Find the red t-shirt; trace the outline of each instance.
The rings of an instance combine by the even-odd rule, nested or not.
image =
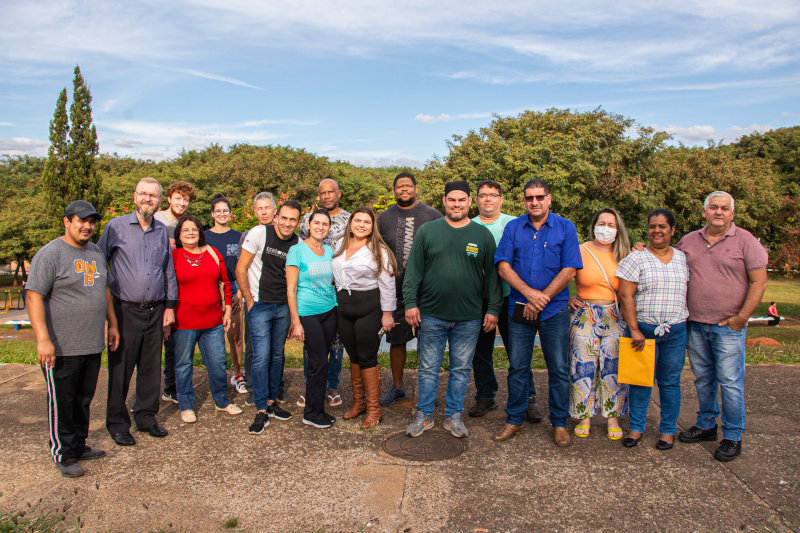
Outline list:
[[[175,318],[173,328],[185,330],[208,329],[216,327],[222,324],[223,313],[220,296],[219,281],[224,282],[225,305],[231,305],[232,298],[230,282],[227,276],[224,260],[220,253],[214,248],[209,246],[206,252],[202,254],[192,254],[187,252],[182,248],[172,250],[173,263],[178,284],[178,302],[174,308]],[[217,256],[219,266],[209,254],[213,253]],[[190,261],[195,264],[202,258],[198,266],[191,266]]]

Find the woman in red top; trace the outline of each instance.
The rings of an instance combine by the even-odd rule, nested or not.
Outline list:
[[[182,216],[175,227],[176,248],[171,252],[178,285],[178,303],[175,307],[175,321],[172,325],[172,330],[175,355],[175,369],[178,401],[183,421],[189,423],[197,421],[194,410],[195,396],[192,382],[193,370],[193,358],[195,346],[199,344],[203,362],[207,369],[211,393],[217,410],[234,415],[242,413],[241,409],[226,398],[227,382],[225,336],[231,321],[231,288],[221,254],[214,248],[206,245],[201,223],[192,216]],[[221,282],[224,286],[224,313],[222,308],[219,286]]]

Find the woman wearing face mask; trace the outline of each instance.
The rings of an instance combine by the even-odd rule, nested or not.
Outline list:
[[[571,313],[569,352],[570,356],[570,415],[580,420],[573,431],[577,437],[589,437],[591,417],[599,413],[607,420],[607,437],[612,440],[620,440],[623,434],[617,417],[628,412],[627,394],[628,386],[617,383],[617,374],[619,351],[619,340],[626,326],[620,313],[617,296],[620,281],[615,275],[618,263],[630,253],[630,244],[623,220],[615,210],[606,207],[595,214],[590,225],[590,231],[594,239],[581,244],[581,254],[584,267],[578,270],[576,276],[577,297],[571,298],[569,302]]]
[[[389,249],[376,229],[375,222],[376,217],[372,209],[366,206],[362,206],[353,211],[348,222],[348,227],[333,256],[332,267],[337,292],[339,336],[350,358],[351,379],[353,392],[353,406],[343,415],[345,419],[354,419],[366,410],[366,416],[360,428],[368,429],[381,421],[380,393],[381,389],[380,372],[377,356],[381,340],[380,331],[390,331],[394,325],[393,312],[396,308],[395,276],[397,268],[394,254]]]

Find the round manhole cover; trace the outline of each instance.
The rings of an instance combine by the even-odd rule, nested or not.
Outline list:
[[[412,438],[403,433],[394,434],[382,442],[382,448],[387,454],[403,459],[415,461],[437,461],[449,459],[459,456],[468,448],[465,439],[458,439],[448,432],[439,430],[428,430],[419,437]]]

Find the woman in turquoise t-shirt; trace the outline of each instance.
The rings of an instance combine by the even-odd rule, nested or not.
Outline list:
[[[331,220],[326,209],[316,209],[311,215],[308,223],[310,234],[309,238],[290,248],[286,261],[287,294],[291,319],[290,336],[304,343],[308,354],[308,366],[303,423],[320,428],[330,427],[336,420],[324,410],[324,401],[327,379],[327,363],[328,349],[337,331],[336,293],[331,265],[333,250],[322,242],[329,232]]]

